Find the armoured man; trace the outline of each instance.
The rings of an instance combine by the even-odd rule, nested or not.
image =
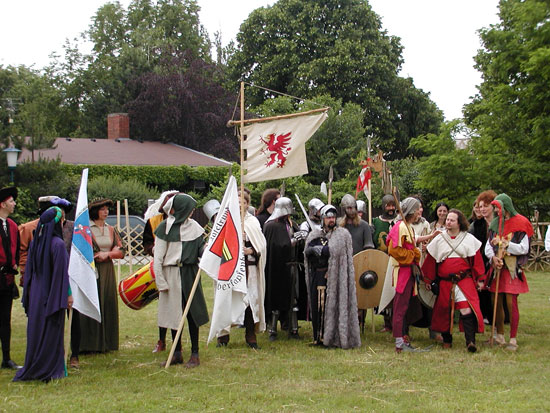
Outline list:
[[[263,229],[267,245],[267,255],[265,271],[266,279],[265,304],[265,311],[269,321],[268,330],[272,341],[277,338],[277,323],[280,319],[282,327],[288,326],[289,338],[300,338],[298,334],[299,288],[299,281],[304,278],[299,276],[299,271],[302,264],[299,260],[301,247],[303,249],[303,234],[295,223],[289,218],[294,211],[291,199],[282,196],[275,203],[275,207],[272,214],[266,222]]]
[[[320,229],[322,225],[320,214],[321,208],[325,205],[322,201],[317,198],[314,198],[309,201],[308,206],[308,215],[310,220],[314,227],[312,228],[307,220],[303,222],[300,226],[300,231],[305,231],[306,236],[314,229]]]
[[[346,194],[342,199],[341,206],[345,213],[341,219],[339,225],[347,229],[351,234],[353,245],[353,256],[359,252],[370,248],[374,248],[374,246],[371,229],[367,222],[363,221],[360,217],[358,213],[356,200],[352,195]]]
[[[322,228],[313,230],[307,238],[305,251],[306,261],[306,270],[312,322],[314,344],[331,347],[350,348],[358,347],[361,343],[357,318],[357,302],[352,252],[352,241],[349,232],[342,228],[336,226],[336,220],[337,210],[331,205],[326,205],[321,209]]]

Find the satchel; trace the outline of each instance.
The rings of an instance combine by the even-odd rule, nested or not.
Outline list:
[[[436,278],[435,280],[431,282],[430,287],[431,285],[431,291],[434,295],[438,296],[440,291],[440,287],[439,282],[440,282],[440,278],[436,276]]]

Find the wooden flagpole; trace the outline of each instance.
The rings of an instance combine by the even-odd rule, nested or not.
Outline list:
[[[73,310],[71,307],[69,310],[67,327],[65,329],[65,341],[64,345],[65,355],[64,361],[65,359],[65,364],[68,365],[67,361],[69,357],[70,351],[71,330],[73,314]]]
[[[328,106],[323,108],[315,109],[307,111],[296,113],[275,116],[262,118],[247,119],[245,124],[249,124],[276,120],[293,118],[306,115],[310,115],[315,113],[324,112],[328,111]],[[227,122],[227,126],[243,125],[245,121],[244,120],[244,84],[245,83],[241,82],[241,91],[242,95],[241,102],[241,120],[237,121],[231,120]]]
[[[244,111],[245,107],[244,102],[244,82],[240,82],[240,125],[239,129],[240,131],[240,200],[241,222],[241,229],[244,234],[244,220],[246,212],[244,208],[244,174],[243,170],[244,160],[244,147],[243,149],[244,139],[243,131],[244,123],[244,118],[245,114]]]
[[[173,341],[169,355],[165,365],[165,370],[169,367],[175,351],[176,345],[180,339],[185,320],[190,309],[191,304],[195,293],[201,278],[200,275],[201,269],[199,268],[195,277],[194,283],[188,298],[177,332],[176,336]]]
[[[128,201],[127,199],[124,199],[125,215],[126,235],[127,243],[127,247],[129,259],[129,266],[130,274],[133,274],[133,258],[131,241],[130,230],[129,218]],[[117,282],[119,281],[118,279]]]

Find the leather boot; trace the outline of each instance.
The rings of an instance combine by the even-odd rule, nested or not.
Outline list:
[[[200,364],[199,356],[198,353],[192,353],[189,360],[188,361],[185,365],[185,368],[194,368],[199,366]]]
[[[467,315],[461,315],[461,318],[464,330],[466,345],[469,352],[476,352],[477,350],[475,343],[476,325],[476,318],[474,314],[475,313],[471,313]]]
[[[269,340],[274,342],[277,338],[277,325],[279,317],[279,311],[272,311],[272,313],[270,323],[268,328],[269,334]]]

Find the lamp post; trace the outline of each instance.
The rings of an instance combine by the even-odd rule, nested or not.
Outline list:
[[[16,148],[10,147],[3,150],[6,154],[8,166],[8,169],[10,173],[10,184],[14,184],[14,172],[17,166],[17,161],[19,152],[21,152],[21,150]]]

